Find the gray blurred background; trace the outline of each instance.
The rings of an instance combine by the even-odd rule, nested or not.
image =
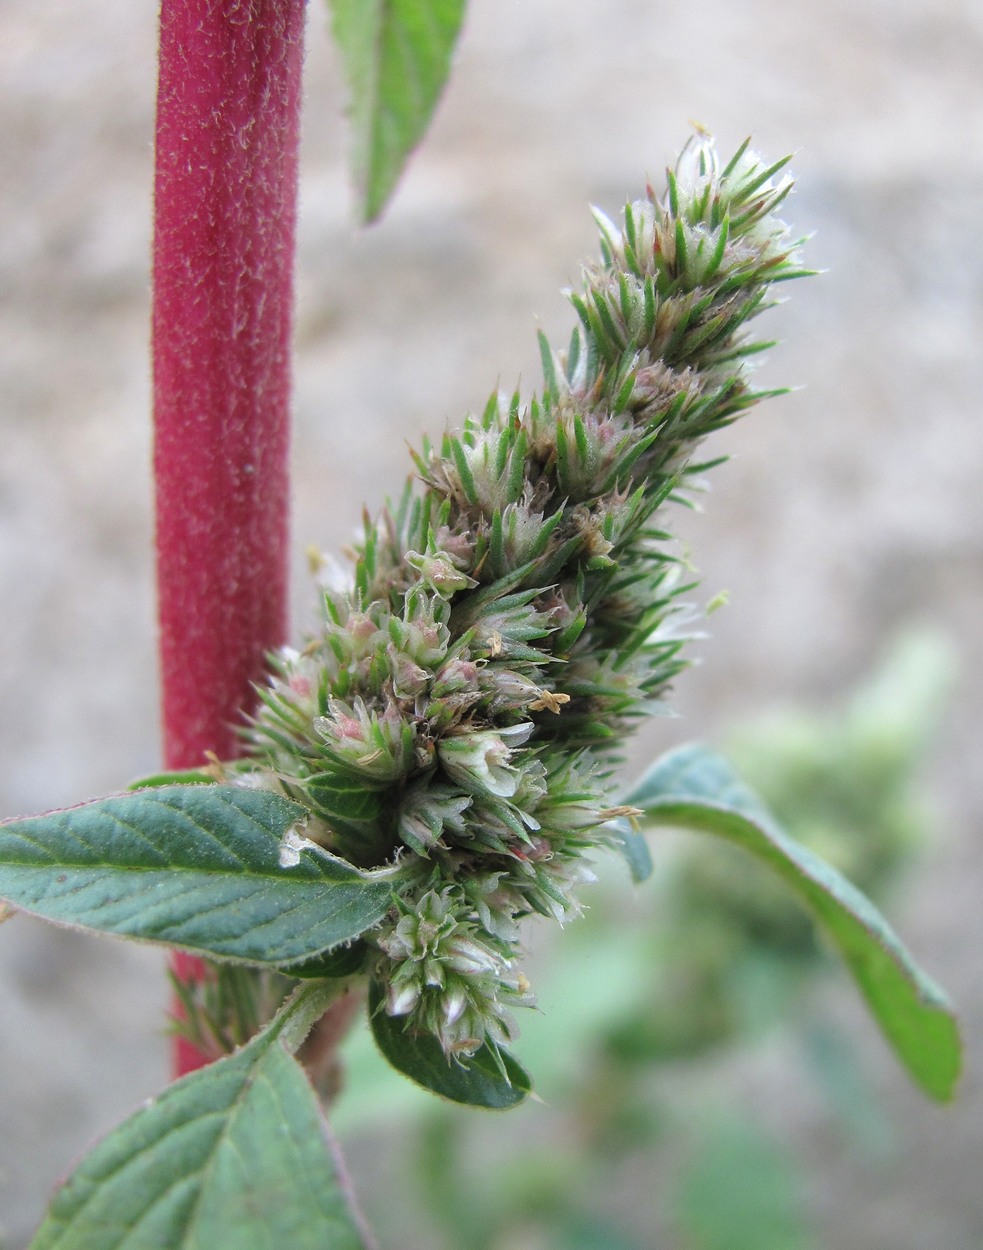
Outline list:
[[[572,317],[560,294],[595,248],[589,201],[615,212],[661,170],[698,120],[729,150],[747,134],[770,157],[794,150],[798,188],[784,214],[799,232],[816,232],[806,258],[826,275],[795,286],[767,329],[783,338],[761,373],[762,384],[802,388],[760,409],[721,440],[735,460],[717,472],[704,514],[684,521],[708,593],[729,589],[730,607],[712,618],[712,643],[677,688],[681,721],[660,722],[648,749],[715,734],[774,702],[833,698],[868,668],[901,625],[932,624],[957,648],[961,677],[930,771],[941,819],[920,874],[891,918],[961,1006],[970,1058],[959,1104],[943,1112],[912,1093],[857,1009],[855,1034],[900,1127],[893,1160],[873,1170],[856,1167],[787,1084],[781,1093],[812,1165],[810,1199],[824,1246],[857,1250],[964,1250],[983,1245],[982,993],[983,859],[978,848],[983,791],[983,672],[977,651],[983,605],[983,362],[983,6],[974,0],[598,0],[472,0],[456,68],[435,125],[380,226],[356,231],[347,181],[339,72],[320,3],[310,15],[298,280],[294,537],[297,629],[313,611],[302,562],[308,542],[336,551],[351,536],[360,506],[399,486],[408,466],[404,445],[482,405],[492,386],[537,383],[536,324],[563,343]],[[0,0],[0,818],[70,803],[113,789],[158,763],[149,458],[148,274],[156,9],[129,0]],[[35,1227],[51,1185],[83,1147],[166,1080],[163,962],[159,952],[61,933],[20,917],[0,929],[0,1247],[17,1250]]]

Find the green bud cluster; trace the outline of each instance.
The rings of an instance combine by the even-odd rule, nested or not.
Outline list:
[[[386,1011],[439,1040],[447,1055],[465,1056],[513,1035],[509,1007],[530,1001],[527,983],[515,969],[521,918],[536,913],[561,920],[578,913],[578,886],[593,878],[586,856],[614,838],[609,775],[637,718],[657,707],[684,662],[686,584],[670,536],[654,515],[709,465],[694,462],[699,443],[763,398],[747,383],[745,359],[768,345],[746,338],[746,323],[766,306],[771,284],[802,274],[786,226],[773,215],[791,186],[781,162],[766,168],[744,145],[723,169],[708,138],[696,136],[667,177],[667,190],[626,206],[620,227],[598,213],[602,260],[586,270],[582,292],[570,296],[579,320],[566,353],[554,353],[541,338],[545,382],[538,398],[492,396],[482,414],[413,455],[419,478],[374,519],[366,517],[350,585],[325,589],[323,625],[300,651],[282,650],[248,733],[252,769],[312,812],[309,835],[360,868],[394,864],[396,903],[389,917],[367,937]]]

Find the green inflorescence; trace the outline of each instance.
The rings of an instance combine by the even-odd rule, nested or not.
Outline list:
[[[710,140],[697,134],[667,177],[667,191],[627,205],[620,227],[598,213],[602,254],[571,299],[579,320],[565,355],[541,340],[545,382],[537,398],[492,396],[482,414],[414,454],[418,478],[374,520],[366,518],[350,584],[324,590],[322,625],[300,650],[281,650],[247,734],[249,783],[275,787],[310,810],[307,836],[361,868],[395,864],[396,906],[365,938],[385,1009],[417,1034],[434,1034],[448,1056],[466,1057],[514,1036],[511,1008],[531,1001],[528,983],[517,967],[520,919],[535,912],[561,921],[578,913],[578,887],[592,879],[589,852],[614,840],[610,773],[637,718],[656,708],[685,662],[687,580],[660,511],[714,462],[696,460],[701,442],[765,397],[748,383],[746,360],[767,345],[747,337],[746,324],[768,305],[771,284],[804,274],[787,228],[774,214],[792,186],[781,161],[767,167],[745,146],[722,168]]]

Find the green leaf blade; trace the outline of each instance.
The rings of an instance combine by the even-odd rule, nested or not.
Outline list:
[[[382,1055],[398,1071],[416,1083],[448,1100],[465,1105],[498,1110],[508,1109],[521,1103],[530,1091],[531,1085],[528,1075],[517,1061],[505,1051],[499,1051],[504,1073],[500,1069],[488,1044],[484,1044],[475,1055],[466,1060],[449,1061],[433,1036],[414,1036],[405,1029],[403,1020],[386,1015],[383,1007],[382,994],[377,984],[373,983],[369,996],[369,1011],[373,1036]]]
[[[653,863],[647,842],[643,836],[635,831],[625,817],[612,822],[617,840],[617,848],[622,855],[634,883],[639,884],[645,881],[652,875]]]
[[[363,1250],[365,1244],[350,1211],[315,1096],[299,1065],[287,1053],[274,1026],[241,1050],[175,1083],[96,1146],[59,1190],[29,1250],[249,1250],[263,1250],[282,1245],[295,1250]]]
[[[961,1068],[961,1044],[958,1027],[945,994],[914,962],[899,939],[867,897],[806,848],[789,839],[721,757],[696,745],[679,748],[659,760],[625,797],[625,802],[643,809],[650,820],[715,834],[736,843],[773,868],[815,915],[843,957],[884,1034],[915,1081],[932,1097],[942,1102],[952,1098]]]
[[[408,158],[425,133],[449,73],[452,55],[464,16],[465,0],[329,0],[334,35],[341,52],[350,90],[353,137],[352,167],[364,222],[378,218],[390,196]]]
[[[275,794],[235,787],[193,785],[143,790],[0,826],[0,897],[16,907],[53,921],[119,936],[162,943],[216,958],[273,966],[309,959],[357,937],[384,916],[391,902],[391,887],[313,849],[298,850],[294,866],[281,867],[282,838],[302,825],[305,809]]]

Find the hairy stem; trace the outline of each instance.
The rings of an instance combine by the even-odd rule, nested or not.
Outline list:
[[[252,703],[252,684],[263,676],[265,652],[282,643],[286,635],[290,354],[304,0],[163,0],[161,11],[155,183],[153,350],[157,550],[164,755],[167,768],[198,766],[210,750],[226,760],[240,751],[235,727]],[[187,1043],[177,1043],[178,1075],[205,1061]],[[198,962],[178,957],[178,973],[193,976]]]

